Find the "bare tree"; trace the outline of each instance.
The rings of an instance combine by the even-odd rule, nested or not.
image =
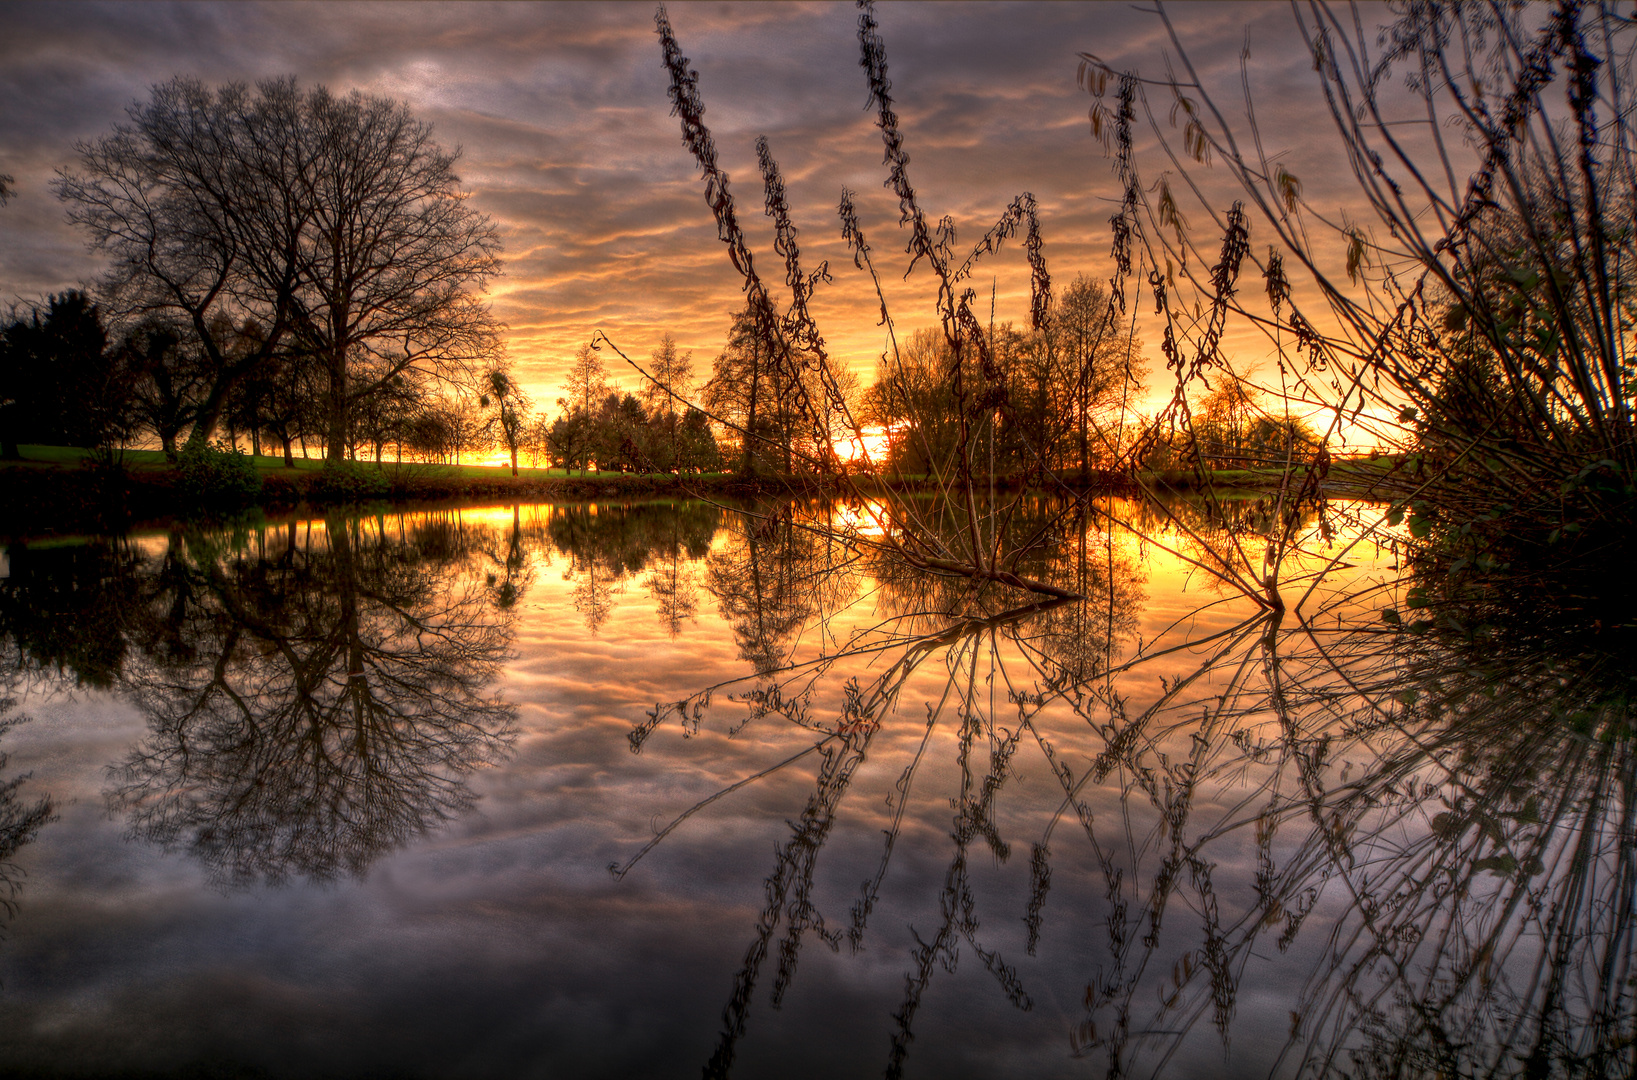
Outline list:
[[[234,386],[278,351],[291,326],[300,254],[299,239],[311,215],[298,196],[309,165],[310,141],[300,137],[299,96],[292,80],[265,83],[254,96],[240,83],[212,91],[195,80],[180,78],[155,88],[148,102],[131,105],[127,122],[101,138],[79,146],[81,173],[62,172],[55,184],[58,196],[70,204],[69,218],[89,231],[91,247],[112,259],[104,288],[116,307],[136,314],[168,317],[187,327],[210,364],[212,376],[194,418],[193,439],[208,439]],[[236,357],[219,331],[250,319],[267,329],[258,349]]]
[[[320,86],[301,97],[302,132],[313,144],[313,164],[309,173],[311,225],[303,231],[295,334],[328,372],[329,459],[340,460],[350,407],[408,369],[428,370],[444,377],[467,374],[493,358],[498,346],[498,328],[485,305],[468,289],[499,273],[499,239],[490,220],[469,207],[453,168],[458,155],[432,142],[430,125],[416,120],[403,103],[355,94],[340,99]],[[348,381],[365,359],[370,360],[372,378]]]
[[[127,312],[171,316],[189,327],[215,372],[190,437],[208,439],[232,388],[285,350],[311,356],[326,381],[324,420],[328,457],[337,461],[345,454],[350,410],[411,369],[446,377],[479,370],[495,351],[498,330],[485,305],[470,290],[499,272],[499,241],[489,220],[469,207],[452,168],[458,154],[441,149],[402,103],[356,94],[339,98],[321,87],[303,91],[292,78],[212,89],[180,77],[159,87],[108,135],[79,147],[81,171],[61,173],[55,187],[97,250],[112,258],[106,289]],[[233,356],[216,329],[248,321],[264,328],[258,348]]]

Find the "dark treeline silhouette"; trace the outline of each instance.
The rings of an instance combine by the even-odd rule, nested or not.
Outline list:
[[[36,308],[0,327],[0,455],[16,458],[20,442],[91,447],[123,442],[135,428],[139,409],[132,366],[108,341],[108,332],[98,308],[85,293],[72,291],[50,297],[43,310]]]
[[[154,318],[112,319],[85,293],[70,290],[0,326],[0,432],[4,456],[16,459],[20,443],[110,449],[155,442],[173,459],[193,433],[201,433],[200,417],[210,392],[212,361],[181,329]],[[380,379],[348,406],[340,452],[349,459],[449,461],[501,448],[515,461],[519,451],[539,457],[528,400],[505,364],[496,363],[468,380],[436,382],[410,369]],[[316,369],[294,354],[277,353],[255,366],[226,391],[215,427],[221,444],[253,453],[282,456],[285,462],[325,454],[332,433]],[[215,337],[234,356],[257,347],[263,331],[252,322],[235,329],[216,326]]]

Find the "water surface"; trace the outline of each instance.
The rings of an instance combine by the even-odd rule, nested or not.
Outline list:
[[[1255,548],[1258,504],[1152,512],[1036,502],[1004,523],[1007,544],[1038,543],[1028,573],[1086,597],[1074,602],[912,570],[872,549],[869,518],[843,507],[783,504],[734,509],[702,503],[438,508],[175,528],[125,537],[10,545],[0,599],[6,706],[0,795],[0,1070],[43,1075],[490,1076],[1222,1076],[1630,1072],[1633,884],[1629,668],[1617,641],[1542,627],[1485,598],[1439,608],[1392,547],[1357,540],[1381,508],[1346,504],[1315,512],[1283,586],[1291,610],[1272,613],[1202,572],[1206,547]]]

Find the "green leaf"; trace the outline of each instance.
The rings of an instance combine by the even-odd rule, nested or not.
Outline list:
[[[1401,618],[1399,612],[1394,609],[1389,608],[1381,610],[1381,618],[1383,622],[1393,625],[1401,625]]]
[[[1394,505],[1389,510],[1387,514],[1386,519],[1388,525],[1394,527],[1398,526],[1402,521],[1404,517],[1406,508],[1401,505]]]
[[[1414,421],[1418,414],[1418,410],[1413,407],[1404,407],[1401,411],[1398,417],[1399,422],[1404,423],[1410,423]]]

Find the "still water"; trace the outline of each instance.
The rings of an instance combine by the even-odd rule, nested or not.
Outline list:
[[[0,1073],[49,1076],[758,1077],[970,1077],[1629,1074],[1633,1049],[1631,666],[1621,647],[1525,619],[1491,596],[1439,609],[1376,524],[1381,507],[1337,504],[1313,513],[1283,577],[1290,610],[1273,614],[1203,571],[1210,552],[1258,543],[1256,505],[1147,514],[1131,507],[1030,504],[1001,524],[1006,545],[1036,544],[1024,570],[1086,599],[1070,601],[908,569],[872,548],[870,518],[840,506],[679,503],[430,508],[176,527],[127,537],[10,545],[0,586],[0,901]]]

